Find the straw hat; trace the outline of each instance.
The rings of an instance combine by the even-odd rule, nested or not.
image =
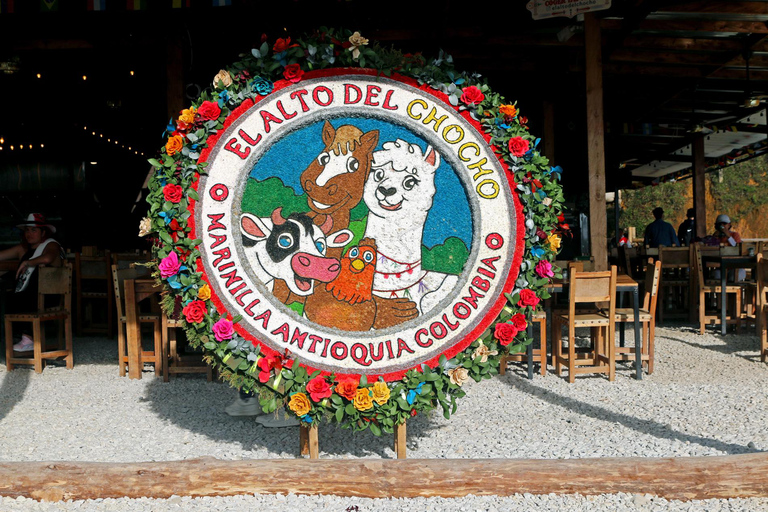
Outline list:
[[[46,217],[39,213],[30,213],[24,221],[16,226],[21,229],[25,227],[44,227],[48,228],[51,233],[56,233],[56,227],[46,222]]]

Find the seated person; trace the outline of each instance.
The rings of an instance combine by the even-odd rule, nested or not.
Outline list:
[[[735,246],[743,241],[742,240],[739,233],[732,230],[732,225],[730,217],[725,214],[721,214],[716,218],[715,225],[715,232],[711,235],[704,238],[703,243],[709,246]],[[743,281],[746,277],[746,269],[738,269],[737,281]],[[720,270],[714,270],[712,276],[714,279],[720,279]],[[734,280],[734,274],[729,270],[729,279]]]
[[[14,313],[37,310],[38,283],[36,270],[38,266],[46,265],[58,267],[62,266],[65,255],[61,245],[51,237],[57,231],[53,225],[47,223],[45,217],[38,213],[32,213],[17,227],[23,231],[24,239],[19,245],[0,251],[0,260],[20,260],[19,266],[15,274],[8,273],[7,276],[12,277],[11,287],[4,287],[10,300],[6,301],[6,311]],[[33,340],[29,333],[23,333],[20,342],[13,345],[14,351],[29,351],[33,349]]]
[[[677,235],[672,225],[663,220],[664,211],[661,207],[657,207],[652,212],[656,220],[646,227],[644,243],[647,247],[656,248],[660,246],[671,247],[680,245]]]

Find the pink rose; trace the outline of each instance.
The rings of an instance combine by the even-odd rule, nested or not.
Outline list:
[[[212,327],[215,339],[218,341],[229,340],[234,336],[234,330],[232,322],[224,318],[220,318]]]
[[[539,299],[533,291],[529,289],[524,289],[519,294],[520,298],[519,299],[518,306],[523,307],[529,306],[534,307],[539,304]]]
[[[163,190],[164,199],[172,203],[178,203],[181,199],[183,195],[183,190],[180,185],[170,184],[166,184]]]
[[[332,393],[330,384],[321,376],[319,375],[307,382],[306,389],[310,396],[311,400],[315,402],[320,402],[322,399],[330,397]]]
[[[540,260],[535,268],[535,272],[541,277],[553,277],[554,274],[552,270],[552,266],[550,262],[545,260]]]
[[[200,107],[198,108],[197,113],[203,120],[217,120],[221,113],[221,109],[218,104],[219,103],[208,101],[204,101]]]
[[[494,333],[494,337],[499,341],[501,345],[506,346],[510,344],[514,339],[518,332],[514,325],[507,323],[499,323],[495,325]]]
[[[509,139],[508,147],[512,155],[516,157],[520,157],[524,155],[529,149],[529,141],[519,136],[513,137]]]
[[[470,86],[463,89],[460,101],[468,105],[473,105],[481,103],[485,98],[484,94],[476,86]]]
[[[510,320],[517,330],[520,331],[527,329],[527,321],[525,317],[522,313],[516,313]]]
[[[189,303],[182,309],[185,319],[189,323],[199,323],[203,321],[206,313],[207,313],[207,307],[204,301],[198,300],[194,300]]]
[[[292,83],[296,83],[300,81],[304,73],[299,64],[297,63],[287,65],[283,73],[284,78]]]
[[[181,265],[177,254],[172,251],[168,256],[162,259],[159,265],[159,268],[162,278],[167,278],[174,275],[178,273]]]

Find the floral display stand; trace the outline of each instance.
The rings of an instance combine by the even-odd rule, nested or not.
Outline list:
[[[456,71],[448,54],[431,58],[384,48],[352,31],[322,28],[299,39],[267,40],[213,77],[211,88],[168,123],[166,144],[151,162],[155,170],[150,182],[149,215],[142,222],[141,233],[155,238],[156,276],[169,290],[166,309],[179,300],[189,342],[205,349],[205,357],[232,386],[258,395],[264,412],[296,416],[304,427],[301,444],[312,452],[318,425],[325,421],[358,431],[396,433],[397,455],[405,455],[405,419],[437,409],[448,419],[465,393],[462,384],[496,376],[501,356],[522,351],[531,341],[526,331],[530,317],[548,296],[545,286],[558,270],[551,265],[568,226],[562,223],[561,169],[548,164],[517,105],[493,91],[480,75]]]

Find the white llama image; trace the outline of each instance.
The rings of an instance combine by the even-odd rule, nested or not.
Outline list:
[[[416,303],[420,314],[425,314],[447,296],[458,280],[457,276],[422,269],[421,260],[422,237],[427,216],[432,206],[435,193],[435,172],[440,164],[440,155],[429,145],[424,153],[420,146],[399,139],[384,143],[381,150],[373,153],[373,165],[365,186],[363,199],[369,210],[364,237],[374,238],[378,254],[372,293],[385,298],[408,298]]]

